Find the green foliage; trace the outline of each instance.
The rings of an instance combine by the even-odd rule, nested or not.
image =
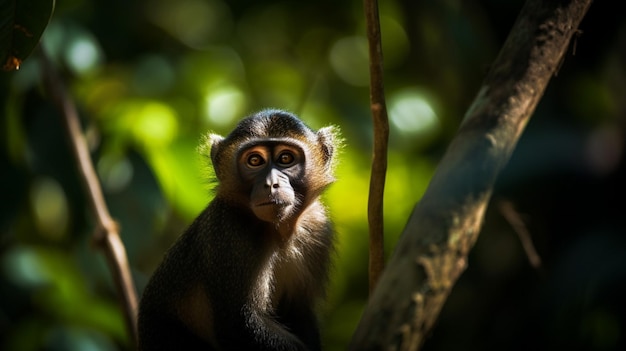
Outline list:
[[[16,246],[9,251],[5,252],[0,263],[9,283],[13,285],[22,292],[30,295],[32,307],[40,311],[41,315],[46,315],[59,323],[59,327],[79,333],[79,329],[95,330],[104,335],[108,335],[119,342],[128,342],[122,314],[114,303],[94,295],[89,291],[88,282],[79,270],[79,261],[62,250],[53,248]],[[34,341],[45,337],[53,325],[49,321],[37,320],[30,317],[21,320],[15,328],[19,335],[14,335],[6,340],[6,349],[25,350],[36,350],[41,348]],[[106,344],[112,344],[104,339]],[[94,340],[89,342],[98,342]]]
[[[39,42],[41,36],[48,23],[54,8],[55,0],[0,0],[0,60],[4,71],[19,69],[22,61],[29,55]]]
[[[209,162],[196,149],[208,132],[226,134],[242,116],[267,106],[287,109],[299,114],[313,129],[332,124],[340,127],[346,144],[337,169],[337,180],[324,196],[338,232],[338,247],[329,300],[323,307],[323,333],[327,350],[345,350],[367,299],[367,201],[371,154],[371,121],[368,106],[368,78],[361,1],[279,1],[165,0],[105,1],[81,0],[60,2],[53,19],[43,35],[42,43],[67,81],[82,118],[83,126],[110,210],[120,226],[135,281],[140,292],[164,252],[212,197]],[[0,350],[92,350],[131,349],[110,274],[101,255],[88,245],[93,228],[93,215],[89,214],[56,109],[41,92],[39,67],[35,58],[24,61],[18,72],[3,73],[0,83],[0,193],[2,197],[0,216]],[[389,257],[412,209],[423,194],[438,162],[516,15],[521,2],[395,1],[380,2],[385,66],[385,80],[391,132],[385,203],[386,251]],[[605,48],[583,49],[588,31],[581,37],[575,58],[568,57],[530,125],[530,137],[519,142],[523,151],[513,161],[501,184],[511,197],[515,192],[528,211],[535,209],[534,232],[551,240],[563,231],[568,237],[587,224],[563,230],[561,226],[571,222],[571,212],[559,218],[554,190],[571,181],[572,159],[578,160],[574,173],[614,174],[624,136],[616,121],[623,110],[624,67],[617,33],[624,33],[623,21],[606,27],[604,21],[596,27],[606,31]],[[533,286],[544,300],[528,302],[528,287],[537,275],[527,270],[524,256],[510,227],[497,221],[481,235],[467,275],[453,291],[431,349],[486,349],[520,344],[513,331],[527,332],[525,307],[556,303],[544,286]],[[9,43],[13,20],[28,15],[26,27],[42,31],[52,10],[51,2],[1,0],[0,51],[3,63],[18,45]],[[598,345],[613,345],[623,322],[606,306],[599,306],[579,327]],[[584,187],[578,184],[566,189],[576,207],[607,201],[583,201]],[[564,176],[543,187],[519,183],[520,179],[536,179],[556,174]],[[12,5],[26,6],[15,17],[10,11]],[[35,36],[24,39],[33,48],[37,41]],[[563,312],[576,303],[574,298],[563,305]],[[580,126],[575,134],[562,124]],[[541,133],[551,122],[561,126]],[[542,252],[561,251],[546,244]],[[28,54],[20,48],[20,61]],[[574,217],[590,218],[586,212]],[[566,282],[553,289],[569,287]]]

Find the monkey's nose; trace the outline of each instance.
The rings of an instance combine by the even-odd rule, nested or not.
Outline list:
[[[267,187],[275,188],[275,189],[280,187],[280,173],[277,169],[272,169],[269,173],[266,178],[266,183],[265,183]]]

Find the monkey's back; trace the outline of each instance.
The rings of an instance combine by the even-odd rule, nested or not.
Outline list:
[[[181,308],[190,292],[202,279],[202,275],[209,273],[201,253],[201,224],[202,218],[210,217],[208,207],[167,251],[162,262],[157,268],[148,282],[145,288],[140,302],[138,320],[139,350],[207,349],[211,350],[210,345],[190,329],[181,316],[184,312]]]

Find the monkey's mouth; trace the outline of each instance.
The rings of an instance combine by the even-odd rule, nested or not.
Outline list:
[[[253,205],[252,209],[257,218],[267,222],[274,223],[276,224],[282,222],[291,212],[292,207],[290,202],[282,201],[274,199],[264,200],[260,202]]]
[[[288,205],[283,201],[273,200],[270,200],[256,204],[257,207],[270,206],[284,206]]]

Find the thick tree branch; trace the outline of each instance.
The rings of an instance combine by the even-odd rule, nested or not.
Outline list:
[[[374,140],[374,146],[368,204],[368,218],[370,243],[369,268],[369,288],[371,293],[374,289],[384,269],[384,244],[383,199],[387,165],[387,156],[389,129],[384,90],[382,45],[377,0],[364,0],[364,9],[366,21],[367,36],[369,45],[370,93],[370,106],[373,120]]]
[[[496,178],[508,160],[521,134],[564,54],[572,37],[592,0],[553,1],[527,0],[508,38],[486,77],[478,94],[465,116],[457,135],[451,143],[420,203],[415,207],[394,254],[373,295],[354,336],[350,350],[416,350],[423,344],[425,337],[429,334],[452,287],[466,266],[467,255],[477,239]]]
[[[111,216],[106,205],[99,181],[95,172],[86,141],[82,132],[76,108],[63,83],[50,62],[43,48],[39,48],[42,61],[42,71],[45,89],[63,116],[63,121],[67,131],[72,150],[74,154],[87,199],[98,223],[93,236],[93,241],[98,248],[103,250],[114,276],[114,280],[117,286],[118,292],[123,299],[123,306],[127,322],[127,326],[134,343],[136,339],[136,328],[137,298],[128,263],[125,248],[120,238],[118,226]]]

